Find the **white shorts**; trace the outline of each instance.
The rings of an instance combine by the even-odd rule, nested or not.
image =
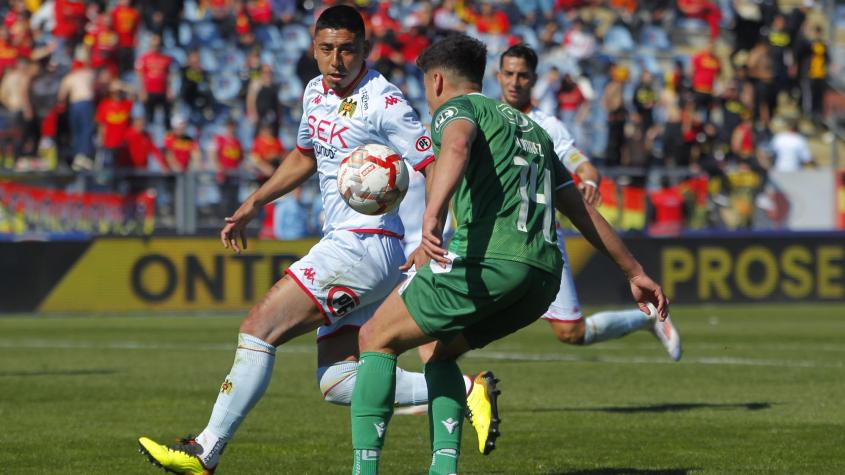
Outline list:
[[[376,309],[403,278],[398,268],[405,260],[403,249],[399,237],[391,235],[361,233],[339,230],[325,236],[301,259],[291,265],[286,272],[311,298],[324,317],[324,325],[318,329],[318,340],[325,338],[344,327],[348,330],[357,329],[373,315]]]
[[[558,294],[542,318],[549,321],[576,322],[583,319],[574,283],[574,279],[571,273],[562,233],[558,229],[558,246],[561,251],[563,262],[563,270],[561,274],[561,282]]]

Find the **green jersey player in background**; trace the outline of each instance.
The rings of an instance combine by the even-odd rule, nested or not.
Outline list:
[[[584,318],[579,303],[564,244],[562,231],[558,227],[558,243],[563,259],[563,270],[560,289],[554,301],[542,318],[550,323],[553,332],[560,341],[576,345],[587,345],[622,337],[636,330],[648,330],[660,341],[672,359],[678,361],[682,354],[680,336],[669,317],[661,322],[636,309],[606,311]],[[587,204],[593,206],[598,205],[601,198],[597,188],[601,177],[598,171],[581,151],[576,148],[571,135],[562,122],[531,104],[531,91],[537,79],[536,71],[538,59],[534,50],[523,44],[518,44],[503,52],[500,58],[497,77],[502,93],[502,101],[521,111],[538,124],[548,133],[554,145],[555,154],[571,174],[577,175],[580,180],[579,188]]]
[[[480,94],[486,59],[486,45],[461,33],[437,42],[422,53],[416,63],[423,71],[427,102],[433,114],[432,135],[437,156],[423,220],[423,243],[405,265],[415,264],[417,272],[388,297],[359,333],[360,365],[352,400],[353,473],[377,474],[380,454],[393,408],[396,358],[401,352],[436,340],[434,351],[424,370],[428,391],[432,461],[429,474],[457,474],[465,399],[463,379],[455,358],[471,349],[479,348],[531,324],[547,310],[559,289],[562,260],[557,246],[552,205],[568,216],[592,244],[609,255],[628,277],[634,298],[644,311],[649,303],[655,305],[662,320],[668,315],[668,303],[659,285],[649,278],[606,221],[590,207],[585,206],[581,196],[555,154],[551,140],[539,126],[517,110]],[[448,252],[441,248],[444,220],[450,199],[457,224]]]

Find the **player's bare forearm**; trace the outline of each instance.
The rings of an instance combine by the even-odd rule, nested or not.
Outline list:
[[[601,181],[601,176],[596,167],[592,165],[592,163],[586,161],[579,166],[575,171],[579,179],[583,182],[591,182],[596,185]]]
[[[598,185],[601,177],[597,169],[588,161],[587,161],[578,166],[578,167],[575,171],[581,181],[578,188],[582,194],[586,203],[592,206],[600,204],[601,196],[598,189]]]
[[[610,257],[625,274],[630,279],[644,272],[642,267],[629,251],[616,232],[597,210],[590,206],[586,206],[579,192],[573,186],[568,186],[556,191],[555,202],[556,208],[562,213],[566,215],[587,240],[595,247]]]
[[[255,205],[260,207],[290,192],[307,180],[316,170],[316,160],[313,153],[305,153],[298,149],[293,149],[287,156],[266,182],[248,198],[246,202],[251,202]]]
[[[433,176],[427,179],[427,203],[423,217],[442,219],[445,215],[449,202],[463,175],[468,162],[471,145],[475,137],[476,129],[474,123],[464,120],[457,120],[446,125],[442,138],[442,146],[435,165],[435,173],[428,172]]]

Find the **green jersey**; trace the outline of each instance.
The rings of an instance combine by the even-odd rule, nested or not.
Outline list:
[[[503,259],[525,263],[558,275],[561,271],[562,261],[556,242],[553,196],[556,190],[573,183],[572,179],[555,154],[553,143],[545,131],[527,116],[508,105],[491,99],[478,92],[449,99],[434,113],[432,121],[432,134],[435,150],[435,155],[439,155],[443,131],[447,124],[457,120],[467,120],[476,125],[476,136],[471,148],[466,170],[452,198],[452,207],[457,223],[449,250],[468,260]]]

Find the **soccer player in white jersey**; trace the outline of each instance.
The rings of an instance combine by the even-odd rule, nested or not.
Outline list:
[[[672,359],[676,361],[681,358],[681,348],[680,337],[669,316],[662,322],[646,315],[638,309],[600,312],[585,319],[581,311],[567,257],[562,232],[558,226],[558,243],[564,263],[560,289],[555,300],[542,318],[549,322],[554,333],[561,342],[577,345],[585,345],[618,338],[640,329],[649,330],[663,345]],[[502,92],[502,100],[517,109],[522,111],[545,129],[552,139],[556,153],[568,171],[580,179],[579,188],[588,204],[597,205],[600,201],[598,186],[600,175],[584,154],[576,148],[570,134],[558,119],[543,112],[531,104],[531,91],[537,79],[536,70],[538,59],[536,53],[528,46],[521,44],[510,47],[501,56],[497,76]]]
[[[264,205],[289,192],[318,172],[325,217],[324,236],[304,257],[290,266],[285,277],[275,284],[251,310],[241,324],[234,364],[220,389],[207,426],[195,437],[188,436],[175,445],[165,446],[143,436],[139,440],[141,451],[153,463],[173,473],[200,474],[213,472],[226,445],[267,388],[274,367],[276,347],[296,337],[317,329],[318,361],[317,378],[325,400],[348,406],[357,376],[358,329],[403,277],[399,268],[407,261],[400,241],[404,228],[396,211],[377,216],[359,215],[342,200],[335,182],[340,161],[357,146],[378,142],[397,150],[416,171],[424,170],[434,160],[431,139],[400,91],[377,72],[368,70],[365,63],[370,47],[365,38],[364,23],[358,11],[348,5],[326,8],[315,24],[314,51],[321,75],[308,83],[303,96],[303,111],[295,150],[291,151],[269,180],[253,193],[226,222],[220,236],[224,246],[239,252],[247,247],[246,227]],[[397,370],[396,405],[418,405],[428,401],[424,375]],[[480,385],[472,389],[473,394],[487,390]]]

